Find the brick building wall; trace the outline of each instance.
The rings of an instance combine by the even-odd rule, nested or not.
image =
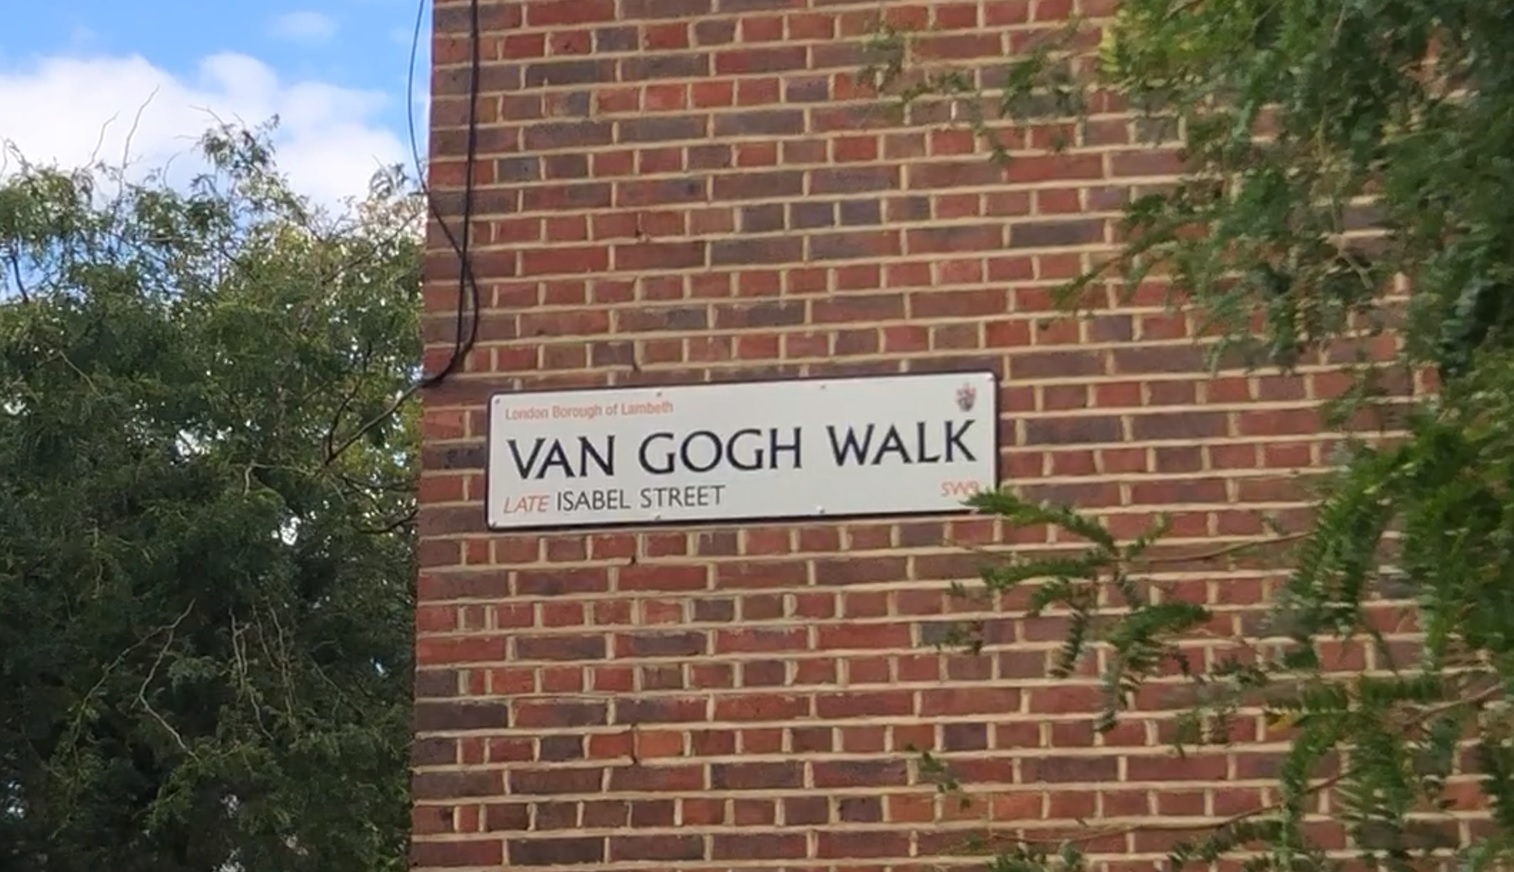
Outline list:
[[[1263,534],[1262,514],[1293,508],[1290,472],[1321,461],[1310,397],[1329,377],[1208,376],[1183,318],[1165,312],[1156,293],[1078,321],[1057,320],[1048,291],[1115,238],[1112,217],[1124,191],[1170,169],[1170,158],[1135,146],[1128,118],[1097,118],[1087,141],[1062,156],[1028,155],[1005,171],[991,166],[965,131],[889,121],[854,83],[867,30],[882,8],[902,22],[933,26],[932,52],[971,63],[1004,57],[1078,6],[1070,0],[966,0],[917,3],[839,0],[532,0],[486,3],[475,264],[484,293],[480,340],[465,369],[425,396],[414,797],[414,861],[419,868],[907,870],[954,862],[950,854],[974,830],[1225,816],[1259,802],[1271,760],[1264,751],[1176,760],[1162,745],[1164,713],[1144,710],[1103,739],[1092,733],[1093,679],[1049,680],[1045,671],[1065,629],[1054,620],[1027,621],[1008,604],[986,616],[989,646],[977,657],[934,647],[964,608],[949,596],[950,581],[973,578],[981,558],[962,545],[1049,542],[1045,530],[1004,531],[983,518],[736,524],[536,535],[489,534],[482,505],[486,397],[499,390],[815,375],[992,369],[1001,375],[1001,471],[1028,494],[1096,510],[1127,534],[1172,511],[1174,542],[1209,545]],[[456,216],[463,173],[468,49],[466,0],[437,0],[431,181],[441,209]],[[435,232],[426,293],[429,360],[444,360],[453,338],[457,260]],[[1259,576],[1174,573],[1182,588],[1237,617],[1263,595]],[[919,778],[909,747],[941,749],[981,801],[965,811]],[[1138,861],[1161,856],[1168,836],[1130,832],[1090,844],[1101,855]],[[1020,131],[1035,146],[1045,131]]]

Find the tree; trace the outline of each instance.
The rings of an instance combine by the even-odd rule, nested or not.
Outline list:
[[[1354,386],[1325,410],[1343,427],[1370,410],[1390,412],[1386,437],[1360,426],[1323,484],[1311,527],[1289,536],[1288,567],[1266,623],[1247,636],[1225,640],[1211,667],[1186,655],[1212,615],[1202,604],[1182,601],[1145,576],[1161,528],[1135,542],[1120,542],[1095,518],[1071,509],[1034,505],[1006,492],[979,495],[974,504],[1017,523],[1054,525],[1087,545],[1073,554],[1013,558],[984,570],[989,594],[1027,586],[1033,614],[1057,610],[1071,620],[1061,668],[1070,672],[1098,651],[1109,704],[1099,726],[1110,727],[1146,680],[1185,672],[1193,691],[1183,717],[1182,744],[1227,744],[1236,721],[1261,717],[1291,744],[1276,787],[1277,803],[1199,831],[1173,853],[1174,865],[1248,854],[1248,867],[1310,871],[1333,864],[1306,818],[1324,792],[1361,859],[1398,870],[1455,859],[1469,870],[1491,869],[1514,859],[1514,561],[1514,434],[1514,294],[1514,76],[1514,4],[1484,0],[1326,0],[1286,4],[1270,0],[1122,0],[1112,19],[1074,22],[998,72],[933,68],[918,60],[912,35],[880,27],[868,76],[900,102],[952,101],[1000,160],[1012,160],[1027,130],[1054,132],[1075,145],[1108,113],[1127,110],[1152,133],[1148,146],[1176,153],[1181,175],[1161,190],[1133,192],[1123,215],[1123,247],[1063,290],[1069,307],[1090,304],[1105,292],[1167,286],[1172,304],[1203,316],[1217,356],[1288,370],[1302,360],[1350,362]],[[997,869],[1080,868],[1079,838],[1071,835],[1058,847],[1016,842],[998,854]],[[1469,776],[1492,823],[1464,842],[1437,816],[1453,804],[1452,775]],[[1386,668],[1351,676],[1331,671],[1322,652],[1343,643],[1375,646]],[[1389,650],[1374,618],[1399,608],[1424,632],[1414,651]]]
[[[277,171],[266,131],[223,127],[200,142],[206,172],[177,189],[159,172],[139,181],[103,166],[70,172],[22,163],[0,186],[0,579],[0,870],[187,872],[400,869],[405,861],[413,593],[414,429],[408,413],[390,414],[416,375],[421,201],[397,170],[378,174],[368,197],[333,215],[294,194]]]

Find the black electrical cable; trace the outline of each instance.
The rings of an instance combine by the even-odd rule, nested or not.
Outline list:
[[[434,374],[421,376],[419,387],[432,387],[439,384],[461,366],[477,341],[480,311],[480,294],[470,255],[475,191],[474,170],[477,158],[479,131],[477,112],[482,65],[480,0],[470,0],[469,15],[470,65],[464,170],[464,184],[461,214],[461,241],[456,237],[438,208],[426,182],[417,138],[413,108],[417,59],[427,0],[419,0],[409,60],[407,83],[407,124],[411,149],[420,177],[419,182],[430,211],[459,260],[457,299],[456,332],[452,354],[444,367]]]
[[[407,126],[412,156],[417,170],[419,187],[428,204],[428,209],[460,261],[456,311],[456,334],[452,352],[446,364],[435,374],[424,374],[393,401],[385,411],[363,424],[338,445],[328,449],[326,463],[330,464],[366,433],[384,422],[420,389],[437,386],[460,367],[476,344],[480,312],[480,294],[470,255],[474,201],[474,168],[477,159],[478,133],[477,111],[482,61],[480,0],[470,0],[469,16],[470,64],[464,184],[461,221],[461,241],[454,233],[437,207],[425,178],[426,172],[418,144],[413,110],[417,62],[427,0],[419,0],[410,50],[407,80]]]

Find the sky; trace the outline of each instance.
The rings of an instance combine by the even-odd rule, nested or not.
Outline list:
[[[407,69],[418,0],[30,0],[7,3],[7,19],[0,31],[0,141],[14,146],[27,161],[73,167],[88,163],[93,155],[119,165],[125,155],[139,168],[155,168],[191,150],[197,136],[221,119],[255,125],[278,117],[278,162],[298,190],[324,202],[362,193],[374,170],[389,163],[413,164],[406,126],[407,111],[415,111],[418,135],[424,148],[424,106],[428,75],[424,31],[414,96],[406,94]]]

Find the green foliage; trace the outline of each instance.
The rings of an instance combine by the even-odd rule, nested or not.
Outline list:
[[[1373,403],[1395,403],[1394,439],[1353,439],[1323,488],[1311,528],[1297,534],[1265,624],[1234,638],[1214,638],[1207,607],[1181,602],[1152,578],[1157,534],[1124,547],[1094,520],[1072,510],[1028,505],[1009,493],[982,494],[975,505],[1014,524],[1050,525],[1087,544],[1080,552],[1013,558],[984,572],[990,592],[1032,584],[1031,611],[1063,614],[1071,627],[1058,672],[1101,663],[1107,702],[1099,727],[1111,726],[1134,691],[1154,679],[1186,676],[1179,748],[1232,742],[1235,722],[1261,719],[1290,740],[1270,804],[1210,826],[1172,852],[1174,866],[1244,857],[1247,869],[1316,870],[1335,864],[1304,824],[1323,807],[1343,826],[1359,858],[1390,870],[1432,868],[1452,856],[1466,870],[1505,868],[1514,857],[1514,562],[1514,429],[1514,41],[1514,4],[1481,0],[1225,0],[1122,0],[1112,21],[1075,23],[997,70],[933,68],[915,58],[911,36],[881,28],[870,76],[905,108],[919,101],[951,101],[999,160],[1015,160],[1019,133],[1028,127],[1067,131],[1058,147],[1081,148],[1092,125],[1129,109],[1149,148],[1169,150],[1183,167],[1174,184],[1128,191],[1121,248],[1062,289],[1068,305],[1094,305],[1155,281],[1220,337],[1215,358],[1284,368],[1355,350],[1358,383],[1338,404],[1339,421]],[[1027,842],[999,854],[998,870],[1080,869],[1079,846],[1107,831],[1071,833],[1058,851]],[[1446,826],[1451,780],[1476,782],[1493,823],[1465,844]],[[1429,370],[1440,375],[1436,397],[1392,395],[1383,386]],[[1364,645],[1372,666],[1364,675],[1339,672],[1331,652]],[[1414,646],[1383,639],[1383,626],[1404,616],[1424,635]],[[1366,354],[1359,340],[1390,329],[1399,341],[1397,355]]]
[[[1067,510],[1030,505],[1003,491],[980,494],[973,504],[1017,524],[1050,525],[1089,543],[1079,557],[1011,556],[983,571],[987,589],[1000,593],[1030,583],[1029,615],[1055,612],[1068,616],[1070,629],[1054,674],[1071,675],[1088,657],[1102,663],[1106,703],[1097,728],[1110,730],[1133,694],[1147,682],[1182,674],[1192,692],[1179,718],[1178,748],[1231,744],[1236,717],[1258,717],[1291,733],[1291,745],[1280,766],[1275,803],[1223,822],[1172,851],[1173,864],[1210,863],[1242,848],[1263,853],[1247,862],[1254,869],[1321,869],[1331,860],[1310,838],[1307,817],[1317,810],[1316,794],[1330,792],[1333,811],[1365,859],[1404,871],[1447,849],[1458,849],[1468,869],[1492,868],[1508,859],[1514,827],[1514,725],[1507,700],[1514,669],[1514,568],[1505,557],[1514,541],[1514,507],[1506,496],[1514,474],[1514,431],[1492,422],[1514,421],[1514,357],[1483,360],[1467,378],[1448,388],[1442,402],[1411,417],[1407,438],[1388,446],[1362,446],[1334,477],[1315,524],[1292,554],[1292,568],[1271,607],[1271,623],[1253,635],[1209,641],[1211,665],[1188,655],[1196,635],[1213,617],[1206,606],[1180,600],[1148,575],[1165,556],[1145,554],[1155,535],[1122,547],[1096,521]],[[1499,827],[1472,845],[1458,845],[1433,816],[1450,808],[1444,792],[1449,777],[1477,777]],[[1413,662],[1398,662],[1373,618],[1395,603],[1410,608],[1425,634]],[[1067,842],[1053,858],[1038,844],[1022,844],[999,856],[995,867],[1027,872],[1071,863],[1080,840],[1106,834],[1098,830]],[[1364,674],[1341,674],[1328,659],[1329,646],[1361,637],[1376,648],[1376,668]],[[936,774],[938,782],[958,787],[946,774]]]
[[[0,591],[0,870],[171,872],[400,869],[404,865],[413,593],[413,423],[406,415],[387,415],[361,440],[352,434],[401,396],[418,358],[419,200],[396,171],[378,176],[369,197],[334,216],[293,195],[277,172],[263,131],[213,130],[201,143],[210,169],[182,190],[155,176],[135,182],[110,169],[69,172],[23,165],[0,188]]]
[[[1404,278],[1416,288],[1409,307],[1414,358],[1436,362],[1448,376],[1464,371],[1475,348],[1506,341],[1514,309],[1507,304],[1514,205],[1507,196],[1514,142],[1511,48],[1503,37],[1514,16],[1507,4],[1456,0],[1450,4],[1391,0],[1338,0],[1288,5],[1268,0],[1125,0],[1107,26],[1074,22],[998,68],[962,70],[913,62],[909,36],[880,27],[866,76],[902,102],[951,99],[1000,160],[1012,159],[1010,132],[1028,125],[1061,125],[1073,132],[1059,146],[1079,146],[1090,114],[1116,104],[1140,114],[1147,147],[1180,150],[1186,171],[1174,185],[1132,192],[1123,218],[1130,243],[1063,289],[1069,302],[1097,300],[1105,281],[1118,274],[1127,289],[1160,274],[1227,333],[1224,348],[1284,365],[1351,330],[1376,330],[1405,316],[1382,302]],[[1260,314],[1267,325],[1260,335],[1246,328]],[[1102,33],[1096,52],[1086,47]]]

